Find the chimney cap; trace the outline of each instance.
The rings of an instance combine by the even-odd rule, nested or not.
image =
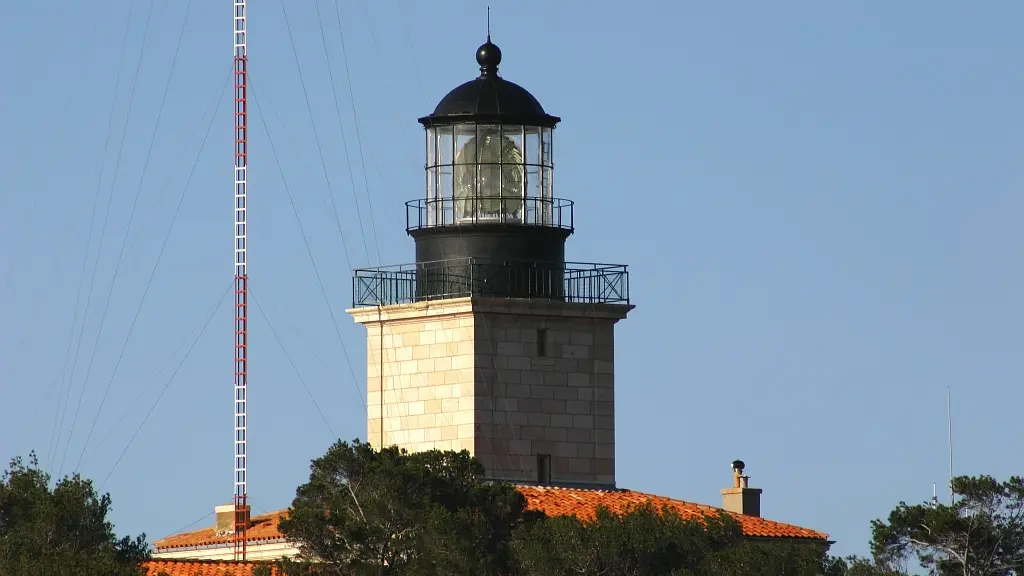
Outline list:
[[[723,501],[722,508],[729,512],[752,516],[760,516],[760,504],[761,488],[749,488],[749,476],[744,474],[745,463],[741,460],[734,460],[731,465],[733,472],[733,486],[721,490]]]

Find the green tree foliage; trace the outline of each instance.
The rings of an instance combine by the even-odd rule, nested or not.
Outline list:
[[[358,441],[337,443],[324,456],[313,461],[309,481],[298,488],[287,518],[281,521],[280,530],[299,545],[302,555],[299,562],[284,562],[281,566],[287,574],[360,575],[364,574],[441,575],[475,575],[504,574],[510,563],[511,533],[525,518],[525,498],[509,485],[482,483],[483,469],[466,451],[409,453],[394,447],[377,451]]]
[[[827,556],[827,543],[815,541],[806,542],[792,541],[746,541],[740,544],[716,551],[707,558],[699,569],[683,573],[704,576],[849,576],[842,572],[837,572],[831,558]]]
[[[106,520],[111,504],[109,495],[98,496],[91,481],[76,475],[62,479],[51,490],[49,475],[40,469],[35,455],[31,454],[27,466],[21,458],[14,458],[0,480],[0,574],[7,576],[69,575],[80,576],[132,576],[141,574],[140,563],[149,557],[144,535],[133,540],[127,537],[119,539],[114,534],[112,524]]]
[[[739,524],[727,514],[700,519],[684,519],[673,509],[658,510],[650,506],[641,506],[620,515],[600,508],[592,521],[582,521],[575,517],[556,517],[529,524],[517,532],[514,543],[520,573],[524,576],[598,575],[603,576],[816,576],[823,573],[827,565],[824,543],[753,542],[744,538]]]
[[[905,572],[882,566],[877,565],[872,560],[854,556],[845,559],[832,557],[828,559],[823,572],[824,576],[904,576]]]
[[[1003,483],[985,475],[976,477],[958,477],[953,480],[954,504],[929,503],[911,505],[901,502],[890,514],[887,522],[877,520],[872,523],[872,551],[878,563],[889,566],[903,565],[909,560],[915,560],[935,576],[1011,576],[1024,574],[1024,481],[1019,477],[1012,477]]]

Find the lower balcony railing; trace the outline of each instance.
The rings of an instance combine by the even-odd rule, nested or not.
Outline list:
[[[353,307],[387,305],[473,296],[534,299],[578,303],[629,303],[627,266],[583,263],[497,261],[473,258],[462,258],[403,265],[355,270],[353,280]]]

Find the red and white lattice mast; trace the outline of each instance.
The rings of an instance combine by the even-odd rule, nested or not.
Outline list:
[[[247,90],[246,0],[234,0],[233,30],[234,56],[234,129],[235,133],[234,196],[234,278],[235,306],[234,383],[234,559],[244,561],[246,557],[248,518],[247,489],[247,228]]]

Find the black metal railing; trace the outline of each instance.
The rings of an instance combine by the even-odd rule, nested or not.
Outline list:
[[[473,258],[463,258],[385,267],[354,270],[353,282],[353,307],[400,304],[423,301],[474,296],[501,298],[524,298],[579,303],[629,303],[628,271],[626,266],[588,263],[534,262],[502,262]]]
[[[421,199],[406,202],[407,231],[426,228],[486,224],[507,224],[531,226],[543,226],[573,230],[573,201],[559,198],[515,197],[488,197]]]

